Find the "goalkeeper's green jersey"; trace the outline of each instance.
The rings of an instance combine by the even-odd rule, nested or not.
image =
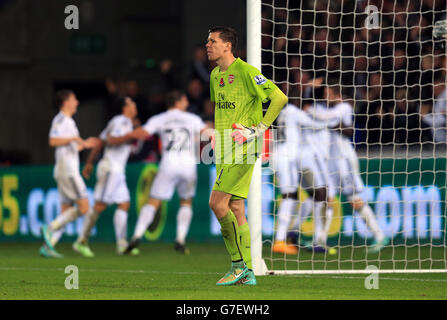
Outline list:
[[[262,103],[266,101],[269,95],[279,88],[263,76],[259,70],[238,58],[229,66],[226,72],[220,72],[219,66],[213,69],[210,76],[210,99],[215,102],[215,114],[216,146],[215,151],[216,163],[235,163],[235,150],[241,150],[244,156],[252,150],[259,156],[260,152],[259,147],[254,146],[257,142],[246,143],[240,148],[236,149],[235,143],[231,136],[233,123],[239,123],[248,127],[259,124],[263,118]],[[218,139],[217,135],[220,135],[220,146]]]

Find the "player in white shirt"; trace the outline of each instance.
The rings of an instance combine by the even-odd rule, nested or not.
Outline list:
[[[314,121],[308,114],[294,104],[301,104],[300,99],[288,97],[290,102],[281,112],[277,120],[278,130],[278,141],[273,157],[273,164],[277,173],[282,200],[278,212],[278,225],[274,244],[272,250],[277,253],[294,254],[298,252],[297,246],[286,243],[287,232],[289,225],[297,204],[297,198],[298,186],[300,185],[309,193],[314,208],[314,212],[318,215],[325,216],[327,201],[329,179],[323,158],[313,149],[311,137],[315,130],[324,130],[327,126],[321,122]],[[299,93],[291,93],[292,97]],[[301,220],[298,216],[297,220]]]
[[[308,198],[301,200],[296,219],[291,224],[287,238],[290,243],[297,243],[300,227],[303,221],[309,216],[312,211],[314,212],[314,230],[313,241],[305,241],[303,244],[307,249],[316,252],[327,252],[332,255],[337,253],[336,249],[327,247],[327,236],[333,215],[332,202],[335,196],[335,189],[329,175],[328,163],[330,138],[329,129],[334,126],[334,122],[322,122],[313,118],[312,114],[307,111],[311,109],[311,100],[305,100],[302,107],[308,117],[314,122],[307,132],[306,136],[307,142],[314,154],[316,159],[315,163],[318,165],[317,171],[322,173],[325,178],[325,183],[327,190],[325,205],[326,207],[324,211],[314,209],[319,207],[311,193]],[[315,103],[315,106],[319,106],[321,103]]]
[[[336,190],[336,194],[340,193],[346,196],[354,210],[358,212],[373,233],[375,240],[370,252],[376,252],[382,249],[390,241],[384,235],[378,224],[372,208],[362,199],[361,194],[364,189],[364,184],[360,176],[358,164],[358,158],[349,138],[345,134],[352,135],[353,117],[353,109],[351,105],[343,100],[339,85],[330,85],[325,87],[325,98],[330,108],[314,108],[311,112],[314,118],[327,123],[337,124],[340,130],[331,130],[330,137],[329,160],[329,175]],[[324,230],[329,230],[327,225]]]
[[[87,214],[90,210],[87,195],[87,190],[84,182],[80,174],[79,161],[79,151],[89,148],[95,147],[98,143],[98,139],[93,137],[84,140],[79,136],[79,132],[75,122],[71,117],[76,113],[79,102],[73,92],[69,90],[61,90],[56,93],[56,105],[60,108],[60,112],[53,119],[49,135],[49,145],[55,148],[55,155],[56,163],[54,169],[54,177],[56,181],[59,193],[61,204],[61,212],[59,216],[47,226],[47,225],[42,226],[42,232],[45,243],[40,249],[41,255],[48,257],[62,257],[54,248],[63,233],[65,225],[73,221],[79,216]]]
[[[170,200],[176,189],[180,198],[180,206],[177,216],[177,230],[175,250],[188,255],[189,251],[185,246],[185,239],[187,235],[192,217],[192,200],[195,195],[197,180],[197,150],[200,133],[207,128],[201,118],[196,115],[186,111],[189,103],[185,94],[178,91],[172,91],[167,96],[166,101],[168,110],[158,115],[151,117],[142,128],[148,135],[159,134],[163,149],[158,171],[151,187],[150,196],[147,203],[141,209],[133,236],[125,252],[128,253],[138,246],[140,240],[153,220],[156,212],[161,205],[161,201]]]
[[[110,205],[117,204],[113,219],[117,245],[117,251],[120,255],[127,246],[127,224],[128,212],[130,205],[130,196],[126,181],[125,170],[128,158],[131,151],[131,141],[135,139],[143,139],[147,136],[143,134],[138,130],[134,130],[133,125],[133,120],[137,113],[136,103],[130,97],[122,97],[117,99],[116,103],[117,109],[121,109],[122,113],[112,118],[100,135],[102,143],[97,147],[93,149],[83,170],[83,174],[86,179],[90,177],[96,156],[105,144],[104,154],[97,167],[97,180],[94,193],[95,204],[93,210],[86,217],[82,232],[73,246],[77,252],[86,257],[93,257],[94,254],[88,245],[88,238],[101,213]]]
[[[321,126],[321,123],[315,125],[315,127],[307,131],[306,137],[309,145],[312,149],[318,160],[319,172],[323,172],[326,178],[327,194],[327,198],[326,209],[323,216],[322,211],[313,209],[316,204],[312,196],[300,200],[300,205],[296,217],[291,224],[287,238],[289,243],[297,243],[299,239],[299,230],[302,223],[314,210],[314,230],[313,241],[305,241],[304,246],[309,250],[316,252],[327,252],[330,254],[336,254],[335,248],[328,248],[326,244],[326,240],[333,214],[333,209],[331,204],[335,195],[335,190],[331,180],[328,176],[328,163],[330,138],[329,129],[334,123],[326,122],[324,126]],[[307,98],[302,101],[302,110],[314,121],[318,121],[308,111],[313,103],[317,106],[321,104],[309,98],[314,94],[310,93],[320,86],[325,78],[321,77],[309,81],[307,87],[303,93]]]

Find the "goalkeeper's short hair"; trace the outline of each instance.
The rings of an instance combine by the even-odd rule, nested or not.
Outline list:
[[[219,32],[219,37],[225,42],[230,42],[232,46],[231,52],[236,55],[236,51],[238,43],[238,36],[236,30],[230,27],[222,26],[217,26],[209,29],[208,33]]]

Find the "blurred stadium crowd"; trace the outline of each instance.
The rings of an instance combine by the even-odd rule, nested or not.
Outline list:
[[[312,78],[339,78],[347,97],[352,98],[355,108],[355,138],[356,148],[392,145],[427,146],[446,143],[446,122],[447,100],[446,75],[447,61],[445,41],[433,39],[432,27],[436,21],[447,18],[446,0],[424,0],[420,2],[407,0],[387,1],[349,1],[337,0],[309,2],[305,1],[263,1],[262,24],[262,69],[265,76],[273,80],[287,93],[291,85],[300,92],[302,99],[321,99],[319,92],[306,85]],[[208,62],[205,49],[198,45],[193,54],[189,79],[185,89],[190,103],[189,111],[200,115],[204,121],[212,122],[214,115],[213,105],[209,98],[209,74],[214,66]],[[164,110],[163,95],[158,92],[147,97],[139,92],[138,84],[134,81],[106,80],[110,115],[116,112],[110,103],[115,95],[127,94],[135,100],[139,108],[140,120],[144,122],[147,118]],[[183,89],[175,82],[173,62],[167,58],[160,63],[160,71],[164,76],[167,89]],[[376,5],[381,15],[380,28],[366,28],[364,11],[367,5]],[[245,51],[240,51],[238,55],[245,60]]]
[[[214,103],[211,102],[209,96],[209,81],[210,73],[215,65],[209,62],[206,54],[206,50],[204,46],[197,46],[194,50],[190,65],[188,66],[189,72],[188,80],[185,87],[176,80],[177,71],[172,60],[167,58],[159,62],[158,69],[165,82],[153,90],[149,90],[150,94],[144,94],[139,85],[138,81],[126,79],[105,79],[105,85],[107,92],[105,103],[106,115],[108,119],[121,112],[120,108],[117,108],[114,103],[119,96],[129,96],[135,101],[138,111],[138,116],[135,125],[142,125],[151,117],[166,110],[165,97],[166,93],[174,89],[179,89],[184,91],[187,95],[189,103],[188,111],[198,115],[212,127],[214,120]],[[159,138],[155,136],[146,141],[137,143],[129,160],[130,161],[139,161],[143,160],[152,161],[156,161],[160,158],[159,149]]]
[[[293,92],[300,92],[300,99],[322,99],[321,94],[307,84],[312,79],[323,77],[323,79],[338,78],[347,97],[352,99],[355,112],[355,131],[354,140],[356,149],[389,146],[421,146],[446,145],[446,118],[447,102],[446,73],[447,63],[445,41],[433,39],[432,28],[435,22],[447,18],[447,0],[424,0],[420,1],[400,0],[391,1],[371,0],[344,1],[340,0],[305,1],[299,0],[263,0],[262,13],[262,70],[264,75],[277,83],[285,93],[289,93],[289,84],[293,86]],[[190,103],[189,111],[199,115],[207,122],[214,122],[214,107],[209,98],[209,75],[214,66],[208,62],[204,45],[197,45],[188,64],[177,69],[178,62],[166,57],[155,65],[164,82],[153,88],[142,88],[137,80],[126,78],[110,78],[103,81],[107,92],[104,97],[105,115],[104,123],[119,111],[113,105],[116,96],[129,95],[137,104],[140,123],[165,110],[164,94],[173,88],[186,91]],[[158,144],[157,137],[135,148],[135,153],[130,160],[157,160]],[[365,24],[367,5],[376,5],[380,14],[380,28],[367,28]],[[26,154],[12,154],[0,151],[0,164],[28,163]],[[178,74],[185,68],[189,69],[188,82],[179,83]],[[245,48],[239,48],[238,56],[245,60]]]
[[[264,74],[278,83],[287,91],[287,81],[297,87],[303,98],[319,98],[318,93],[304,84],[315,77],[337,78],[343,86],[346,95],[352,99],[355,106],[356,147],[397,144],[434,145],[428,142],[446,144],[446,58],[444,41],[433,40],[432,27],[437,20],[446,19],[446,0],[346,1],[341,0],[319,1],[278,1],[266,0],[263,5],[262,22],[262,57]],[[379,28],[367,28],[365,22],[367,5],[375,5],[380,13]]]

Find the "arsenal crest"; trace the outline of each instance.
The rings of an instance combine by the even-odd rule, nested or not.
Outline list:
[[[225,85],[224,80],[222,77],[220,80],[220,85],[219,83],[220,87],[223,87]]]
[[[235,75],[231,74],[228,76],[228,80],[229,84],[232,84],[234,81],[234,76]]]

